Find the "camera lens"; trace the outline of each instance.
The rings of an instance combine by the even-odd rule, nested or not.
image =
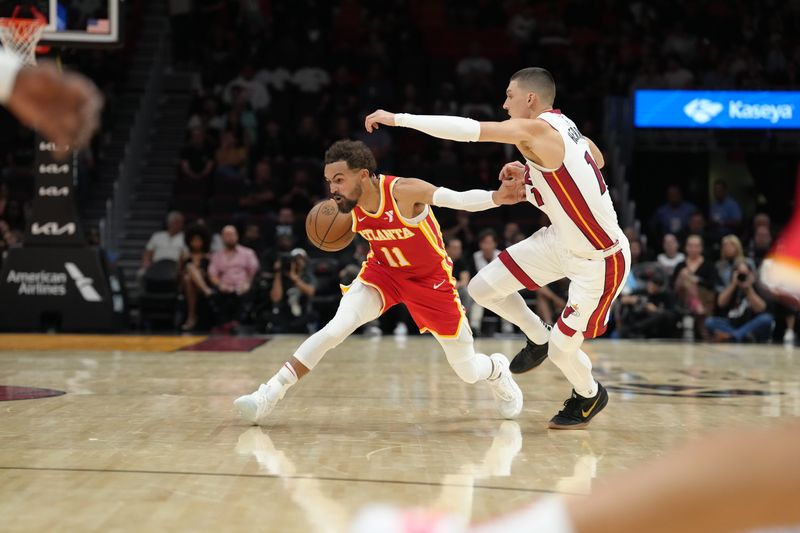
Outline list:
[[[737,280],[740,282],[742,282],[746,281],[748,277],[747,274],[743,273],[738,273],[737,276]]]

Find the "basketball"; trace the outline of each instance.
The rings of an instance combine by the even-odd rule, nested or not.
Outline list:
[[[356,233],[352,231],[352,214],[340,212],[334,199],[327,199],[316,204],[308,213],[305,226],[309,242],[321,250],[328,252],[334,252],[342,250],[348,246],[354,238]]]

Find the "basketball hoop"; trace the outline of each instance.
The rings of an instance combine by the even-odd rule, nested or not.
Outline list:
[[[46,25],[47,21],[43,14],[33,7],[29,9],[35,18],[19,18],[21,6],[17,6],[14,10],[11,17],[0,18],[0,40],[5,48],[18,54],[26,64],[36,65],[36,53],[48,53],[50,46],[37,46]]]

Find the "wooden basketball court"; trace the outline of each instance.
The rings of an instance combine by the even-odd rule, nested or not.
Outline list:
[[[782,418],[800,415],[798,350],[779,346],[692,345],[664,343],[597,341],[587,344],[600,381],[609,388],[611,402],[586,431],[545,430],[547,420],[559,409],[571,388],[551,363],[518,378],[526,398],[523,414],[515,423],[498,418],[487,386],[462,384],[451,370],[432,337],[350,338],[334,351],[280,403],[268,428],[250,427],[236,417],[231,401],[269,377],[303,339],[296,336],[277,337],[249,352],[153,351],[152,340],[126,338],[113,350],[110,336],[98,342],[100,349],[78,348],[73,338],[60,349],[58,337],[44,336],[13,351],[5,341],[0,356],[0,398],[47,396],[16,387],[52,389],[66,394],[0,402],[0,529],[6,531],[76,530],[297,531],[345,531],[357,510],[372,501],[458,512],[467,521],[481,520],[518,507],[550,492],[587,493],[598,479],[654,457],[691,436],[730,426],[780,424]],[[516,353],[520,340],[479,339],[480,351]],[[163,343],[164,350],[173,350],[185,343]]]

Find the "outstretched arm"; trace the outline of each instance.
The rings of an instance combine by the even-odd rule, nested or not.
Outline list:
[[[377,110],[365,118],[365,129],[370,133],[382,125],[404,127],[414,129],[438,138],[464,142],[494,142],[510,144],[517,144],[525,142],[542,133],[543,129],[550,128],[544,121],[524,119],[511,119],[501,122],[479,122],[465,117],[438,115],[418,115],[402,113],[393,113],[383,110]]]
[[[508,205],[520,202],[525,198],[524,190],[517,181],[509,179],[501,181],[501,186],[495,191],[482,190],[476,189],[462,192],[440,187],[416,178],[402,178],[393,189],[397,200],[467,211],[481,211],[491,209],[503,205]]]

